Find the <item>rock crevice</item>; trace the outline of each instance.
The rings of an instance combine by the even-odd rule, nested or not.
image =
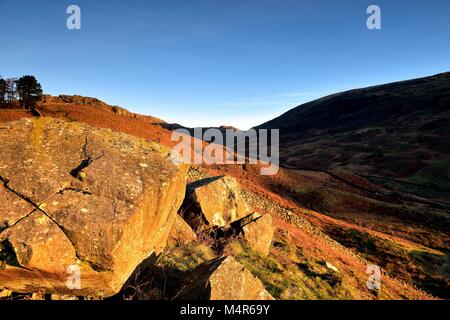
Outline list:
[[[101,155],[97,157],[93,157],[88,150],[88,146],[89,142],[87,137],[85,137],[85,142],[82,148],[82,159],[83,159],[78,166],[70,171],[70,174],[75,178],[80,179],[78,180],[83,180],[83,176],[82,173],[84,169],[85,169],[95,161],[100,159],[104,156],[104,152],[102,149],[102,153]]]
[[[34,209],[16,221],[12,224],[7,226],[4,228],[0,229],[0,236],[3,231],[10,229],[29,217],[34,213],[38,211],[46,216],[66,237],[72,246],[75,252],[77,259],[88,264],[95,270],[102,270],[99,268],[94,263],[80,257],[77,252],[76,247],[72,241],[70,237],[65,231],[63,227],[48,214],[37,204],[27,197],[15,190],[9,187],[8,184],[9,180],[1,176],[0,177],[0,181],[2,181],[5,188],[30,204]],[[27,269],[24,266],[17,262],[17,264],[11,264],[19,267]],[[11,245],[11,249],[15,251],[14,246]],[[62,192],[67,189],[60,190],[58,193]],[[111,271],[106,269],[101,271]],[[2,261],[6,261],[6,264],[10,264],[5,260]],[[5,240],[4,241],[9,243],[9,241]]]

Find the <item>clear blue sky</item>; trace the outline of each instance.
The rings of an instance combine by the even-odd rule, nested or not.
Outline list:
[[[270,119],[302,103],[330,93],[352,88],[429,75],[450,70],[450,0],[421,1],[407,0],[372,1],[360,0],[318,0],[312,1],[290,0],[210,0],[88,1],[72,0],[42,1],[0,0],[0,27],[1,31],[0,74],[5,77],[32,74],[39,79],[48,94],[77,94],[96,97],[109,103],[123,106],[135,112],[157,116],[169,121],[189,126],[232,125],[245,129]],[[366,9],[371,4],[378,4],[382,10],[382,31],[371,31],[366,28]],[[73,31],[66,30],[66,7],[71,4],[80,5],[82,13],[82,29]]]

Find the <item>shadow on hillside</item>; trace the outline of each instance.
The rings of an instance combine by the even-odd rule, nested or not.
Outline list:
[[[446,299],[450,299],[450,255],[447,253],[440,255],[427,252],[417,251],[412,251],[410,254],[410,258],[414,263],[422,268],[422,272],[415,275],[413,279],[415,285],[422,288],[427,291],[440,298]]]
[[[154,123],[157,125],[161,127],[170,131],[174,131],[178,129],[184,129],[188,130],[191,134],[193,134],[193,130],[192,128],[188,128],[183,126],[176,123],[167,123],[161,122],[159,123]]]
[[[425,251],[411,250],[396,242],[386,239],[361,231],[342,227],[327,225],[324,230],[326,234],[346,247],[356,251],[369,261],[374,263],[379,266],[390,275],[397,277],[439,298],[450,299],[450,256],[448,252],[443,251],[441,255]]]

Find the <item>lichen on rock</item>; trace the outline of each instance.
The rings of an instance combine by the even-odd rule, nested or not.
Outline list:
[[[172,225],[184,197],[186,182],[186,167],[171,160],[169,151],[157,144],[105,129],[96,129],[80,123],[63,121],[50,118],[30,119],[0,124],[0,178],[0,240],[9,242],[17,257],[18,267],[7,263],[4,269],[0,271],[0,281],[3,287],[18,292],[30,292],[45,291],[51,293],[75,295],[99,295],[108,296],[117,293],[139,263],[153,253],[160,252],[165,246]],[[81,287],[76,289],[67,287],[68,268],[75,265],[80,269]],[[76,177],[72,174],[76,168],[81,168]]]

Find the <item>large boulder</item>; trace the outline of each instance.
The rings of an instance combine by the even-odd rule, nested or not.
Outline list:
[[[194,270],[187,281],[182,286],[175,298],[185,300],[273,300],[273,297],[266,290],[260,280],[255,277],[237,261],[231,256],[227,256],[207,262]]]
[[[195,229],[199,229],[205,224],[209,227],[213,226],[222,227],[247,215],[251,212],[247,202],[242,198],[239,184],[234,177],[223,176],[223,177],[206,178],[192,183],[187,186],[187,193],[183,212],[187,221]]]
[[[105,129],[96,129],[77,122],[67,122],[50,118],[35,118],[0,124],[0,221],[0,287],[19,292],[42,291],[61,294],[109,296],[118,292],[137,265],[150,256],[158,254],[166,245],[168,235],[184,197],[186,181],[186,168],[170,156],[170,151],[157,144]]]

